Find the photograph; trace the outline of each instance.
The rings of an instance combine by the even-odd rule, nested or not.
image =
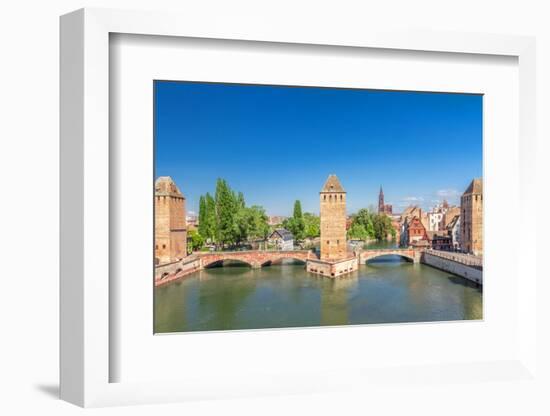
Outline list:
[[[483,320],[483,94],[479,94],[187,81],[154,80],[154,186],[153,195],[154,229],[154,334],[169,333],[452,321]]]

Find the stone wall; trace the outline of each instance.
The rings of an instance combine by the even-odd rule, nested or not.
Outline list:
[[[307,261],[306,266],[306,271],[313,273],[332,278],[338,277],[349,273],[358,269],[358,258],[354,257],[339,261],[331,262],[327,262],[325,261],[312,259]]]
[[[174,281],[201,269],[201,261],[199,257],[194,256],[185,258],[182,260],[165,264],[155,267],[155,286],[157,286]]]
[[[431,254],[428,252],[424,252],[422,256],[422,263],[462,277],[479,284],[483,284],[482,274],[484,273],[479,268],[475,268],[440,256]]]

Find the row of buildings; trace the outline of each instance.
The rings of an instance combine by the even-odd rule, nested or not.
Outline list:
[[[461,197],[460,207],[450,205],[445,201],[425,213],[419,206],[409,206],[402,214],[394,214],[392,205],[385,203],[382,187],[380,188],[378,212],[390,216],[400,245],[470,253],[477,255],[483,255],[483,193],[482,178],[477,178],[472,181]],[[186,216],[185,198],[174,182],[170,177],[159,177],[155,184],[155,264],[162,264],[178,261],[187,255],[187,230],[197,226],[197,217]],[[336,176],[330,175],[321,192],[321,259],[339,259],[346,256],[346,231],[349,226],[349,218],[346,214],[346,194]],[[268,240],[282,250],[292,250],[294,246],[294,238],[291,233],[283,229],[276,229]],[[270,218],[270,223],[280,223],[282,217]],[[324,233],[326,241],[323,245]]]
[[[446,201],[434,207],[429,211],[424,211],[418,206],[410,206],[400,214],[393,214],[390,205],[384,203],[383,191],[380,189],[379,206],[379,213],[385,213],[391,217],[399,237],[400,246],[409,246],[421,248],[431,248],[439,250],[457,251],[479,255],[483,255],[483,187],[481,178],[475,178],[461,196],[460,206],[449,205]]]

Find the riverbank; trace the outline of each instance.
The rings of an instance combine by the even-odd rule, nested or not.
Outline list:
[[[482,259],[460,254],[443,252],[432,250],[428,250],[422,253],[421,262],[432,267],[454,274],[477,284],[482,285],[483,283],[483,270]]]

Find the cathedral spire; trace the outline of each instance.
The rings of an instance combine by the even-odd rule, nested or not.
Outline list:
[[[384,195],[383,190],[381,185],[380,188],[379,195],[378,208],[378,212],[380,213],[384,212],[385,205],[384,200]]]
[[[392,213],[392,205],[388,204],[385,203],[383,190],[381,185],[380,187],[379,196],[378,209],[378,213],[381,214],[391,215]]]

